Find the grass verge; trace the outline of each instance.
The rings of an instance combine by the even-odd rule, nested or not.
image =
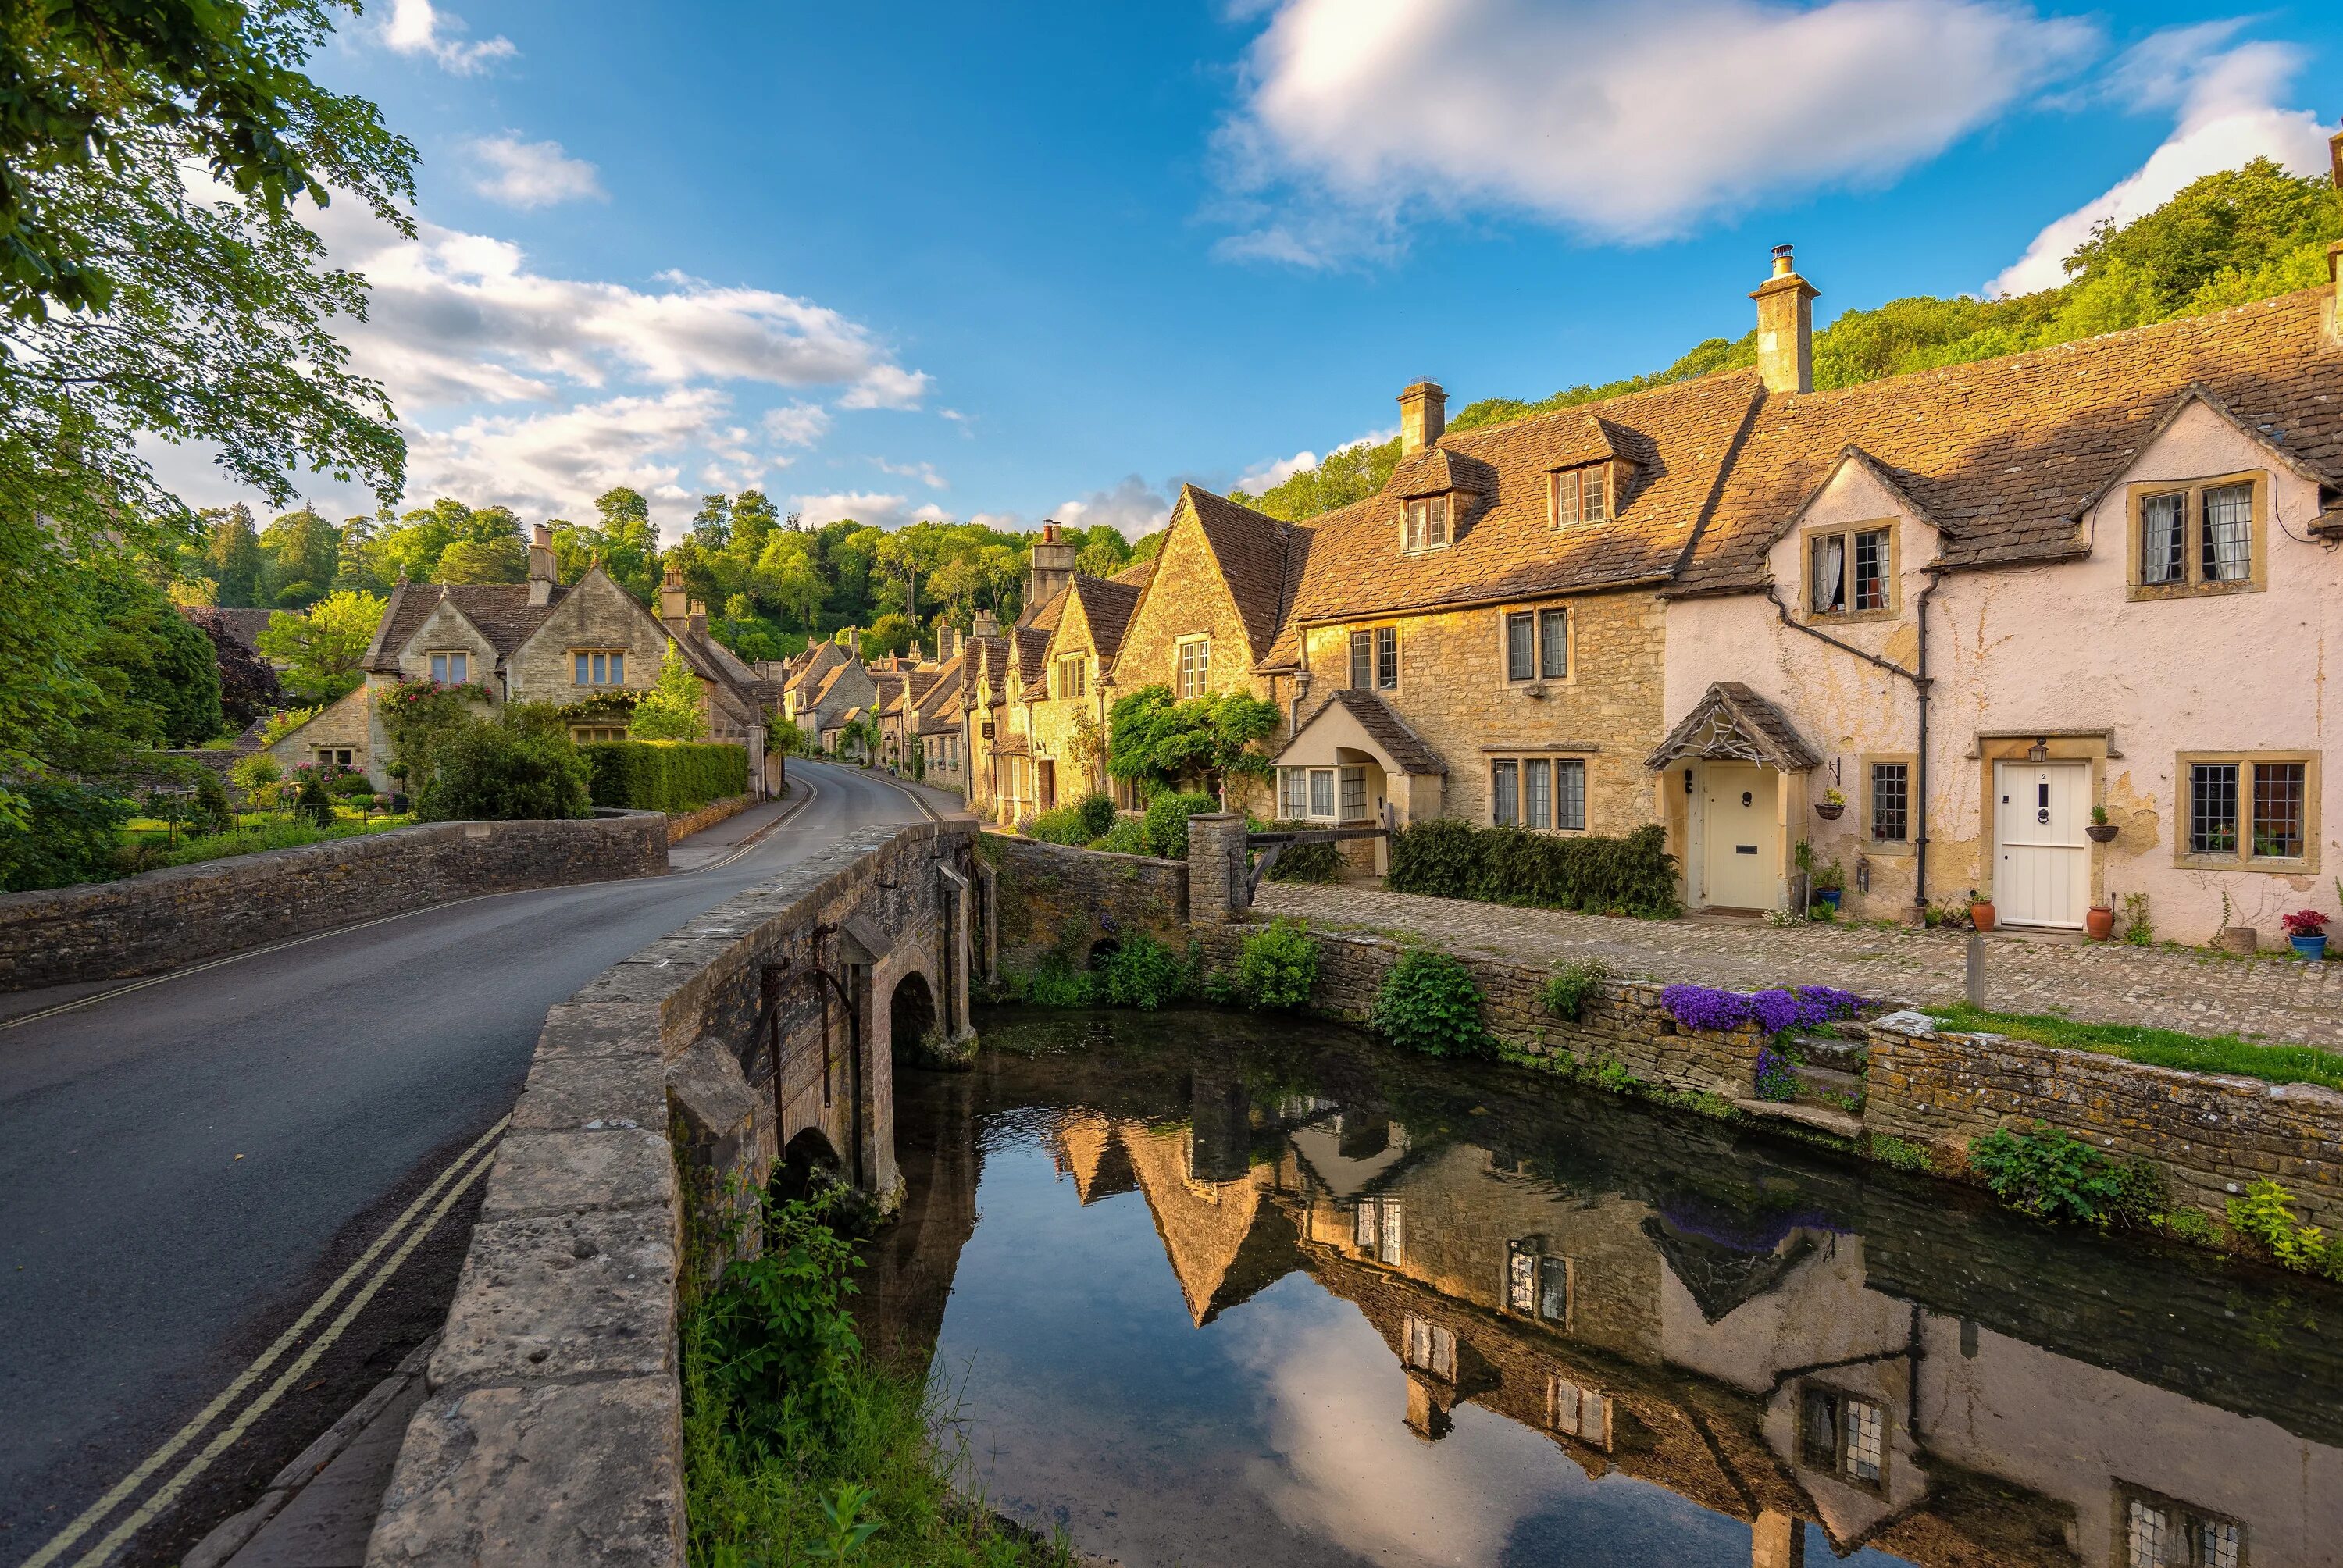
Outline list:
[[[2110,1055],[2145,1064],[2199,1072],[2247,1076],[2278,1083],[2307,1082],[2343,1090],[2343,1055],[2317,1047],[2255,1044],[2233,1035],[2203,1035],[2131,1025],[2088,1023],[2054,1016],[1996,1013],[1960,1004],[1926,1009],[1927,1014],[1952,1030],[1991,1032],[2041,1044]]]

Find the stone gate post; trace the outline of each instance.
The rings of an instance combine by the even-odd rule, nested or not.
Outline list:
[[[1193,921],[1220,923],[1242,918],[1252,903],[1245,845],[1248,822],[1242,813],[1201,813],[1190,818],[1188,849],[1191,917]]]

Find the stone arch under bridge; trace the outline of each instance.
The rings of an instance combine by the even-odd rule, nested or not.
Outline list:
[[[897,831],[873,844],[850,838],[837,852],[718,910],[709,921],[739,920],[740,932],[687,989],[700,990],[698,1035],[669,1067],[668,1101],[700,1218],[736,1217],[711,1227],[711,1234],[741,1237],[710,1259],[755,1247],[751,1203],[791,1151],[808,1150],[812,1134],[835,1155],[839,1174],[888,1210],[900,1200],[903,1183],[893,1144],[893,1081],[898,1064],[949,1066],[973,1054],[969,988],[979,957],[973,823],[947,822]]]

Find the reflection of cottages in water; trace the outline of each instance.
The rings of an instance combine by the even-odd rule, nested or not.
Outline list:
[[[1362,1310],[1406,1372],[1405,1422],[1423,1439],[1444,1436],[1455,1404],[1470,1402],[1544,1433],[1591,1476],[1617,1471],[1751,1523],[1755,1568],[1802,1563],[1805,1528],[1817,1524],[1835,1553],[1867,1545],[1924,1565],[2111,1564],[2118,1568],[2234,1568],[2335,1562],[2343,1535],[2343,1452],[2250,1418],[1926,1308],[1870,1284],[1862,1240],[1795,1214],[1739,1224],[1608,1193],[1582,1196],[1503,1166],[1469,1144],[1413,1145],[1398,1124],[1348,1110],[1255,1118],[1253,1147],[1277,1155],[1248,1168],[1228,1101],[1200,1091],[1193,1127],[1121,1125],[1121,1144],[1199,1324],[1299,1265]],[[1070,1124],[1062,1141],[1084,1191],[1097,1191],[1116,1139]]]

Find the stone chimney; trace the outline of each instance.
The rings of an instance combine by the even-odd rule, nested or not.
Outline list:
[[[541,607],[550,604],[558,580],[558,572],[548,525],[541,523],[534,526],[528,560],[528,599],[531,606]]]
[[[1031,548],[1025,606],[1021,619],[1029,619],[1039,608],[1069,584],[1074,573],[1077,547],[1065,538],[1059,524],[1053,519],[1045,520],[1041,538]]]
[[[690,632],[705,637],[708,626],[708,614],[705,603],[693,598],[688,602],[687,623]]]
[[[665,569],[660,593],[660,618],[671,632],[680,632],[687,628],[689,613],[689,599],[681,579],[679,568],[669,564]]]
[[[1407,387],[1398,397],[1402,411],[1401,452],[1403,457],[1437,443],[1444,432],[1444,390],[1436,383],[1424,379]]]
[[[990,609],[980,609],[975,614],[971,639],[997,638],[1001,633],[996,616]]]
[[[1807,393],[1813,390],[1811,302],[1819,293],[1795,271],[1792,246],[1784,244],[1773,249],[1773,276],[1749,297],[1757,302],[1758,367],[1765,387],[1770,393]]]
[[[939,664],[948,662],[955,654],[958,637],[957,628],[947,620],[938,622],[936,633],[937,653],[936,658]]]

